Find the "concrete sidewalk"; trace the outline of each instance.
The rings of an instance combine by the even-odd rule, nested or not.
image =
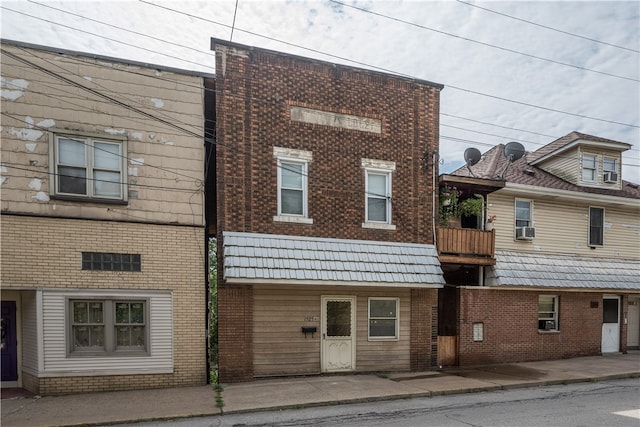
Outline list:
[[[503,389],[633,377],[640,377],[640,351],[631,351],[627,354],[618,354],[551,361],[534,362],[412,373],[381,375],[332,375],[263,380],[253,382],[223,385],[221,396],[224,403],[222,411],[226,413],[325,405],[485,391]],[[116,423],[222,414],[216,403],[216,392],[212,386],[84,394],[53,397],[18,397],[1,400],[1,423],[3,427],[22,426],[82,425]]]

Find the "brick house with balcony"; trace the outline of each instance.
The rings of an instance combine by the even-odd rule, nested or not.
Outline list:
[[[573,132],[513,162],[506,158],[504,145],[498,145],[486,152],[475,166],[465,166],[439,179],[443,189],[456,188],[462,198],[480,196],[485,204],[479,218],[466,218],[467,226],[485,230],[439,228],[438,247],[447,285],[440,295],[440,334],[450,347],[444,364],[469,365],[555,359],[619,352],[638,347],[640,338],[640,248],[638,244],[640,229],[640,189],[638,185],[621,179],[622,152],[631,148],[628,144],[577,132]],[[492,238],[479,245],[478,233]]]
[[[211,45],[216,54],[215,109],[209,109],[215,120],[215,158],[217,186],[208,190],[209,232],[218,242],[219,379],[224,382],[246,381],[261,377],[342,372],[424,370],[436,364],[437,290],[444,284],[434,243],[434,193],[437,165],[434,161],[438,138],[439,95],[442,85],[212,39]]]
[[[74,52],[6,41],[2,41],[2,164],[1,177],[2,387],[22,387],[39,395],[201,385],[207,382],[206,353],[205,219],[203,202],[204,162],[204,75]]]

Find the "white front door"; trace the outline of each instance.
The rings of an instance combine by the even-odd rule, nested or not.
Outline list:
[[[620,352],[620,298],[617,296],[604,296],[603,303],[602,345],[601,353]]]
[[[338,296],[336,297],[322,296],[322,336],[321,357],[322,371],[327,372],[350,371],[355,369],[355,305],[356,301],[355,297],[346,296],[348,297]]]

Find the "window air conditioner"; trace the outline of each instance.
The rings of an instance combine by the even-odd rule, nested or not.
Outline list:
[[[545,330],[549,331],[550,330],[555,330],[556,328],[555,321],[546,321],[545,324]]]
[[[616,183],[618,180],[618,174],[615,172],[604,172],[603,177],[603,181],[607,183]]]
[[[517,227],[516,230],[516,239],[519,240],[532,240],[535,236],[535,228],[531,227]]]

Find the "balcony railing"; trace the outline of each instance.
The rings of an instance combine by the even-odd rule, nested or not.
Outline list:
[[[437,247],[441,262],[484,265],[491,265],[495,264],[494,254],[495,250],[495,235],[494,231],[486,231],[474,229],[458,228],[449,228],[439,227],[437,230]]]

